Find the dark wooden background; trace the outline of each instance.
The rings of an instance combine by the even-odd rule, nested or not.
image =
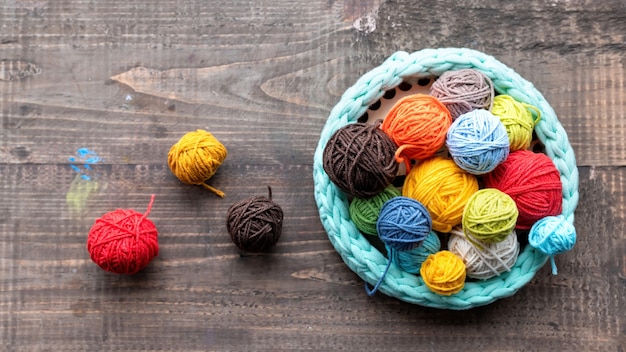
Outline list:
[[[626,3],[622,0],[437,1],[391,0],[145,0],[0,0],[0,343],[2,351],[140,351],[163,350],[200,351],[280,350],[415,351],[626,351],[626,240],[624,221],[626,214],[626,82]],[[491,54],[535,84],[555,109],[574,147],[580,171],[580,203],[575,217],[579,240],[573,252],[558,257],[559,276],[552,276],[547,265],[518,294],[485,307],[461,312],[434,310],[408,304],[379,294],[370,299],[364,292],[361,280],[345,266],[323,232],[313,197],[312,158],[322,126],[341,93],[361,75],[395,51],[449,46],[473,48]],[[161,253],[142,273],[129,277],[104,273],[90,260],[84,243],[95,218],[118,207],[144,211],[151,194],[157,194],[151,217],[160,232]],[[231,204],[250,195],[264,195],[268,184],[285,211],[283,238],[269,254],[241,257],[225,230],[225,213]],[[180,183],[166,166],[167,150],[186,132],[199,128],[210,130],[229,150],[228,158],[210,183],[228,194],[223,200],[202,189]],[[81,148],[89,148],[103,160],[89,170],[68,161]]]

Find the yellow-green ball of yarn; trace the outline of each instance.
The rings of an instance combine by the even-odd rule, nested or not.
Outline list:
[[[518,216],[518,210],[514,200],[507,194],[495,188],[486,188],[480,190],[472,195],[469,199],[464,209],[462,222],[463,230],[467,238],[475,245],[480,246],[480,242],[487,244],[501,242],[514,230]]]
[[[386,188],[386,189],[372,197],[368,198],[354,198],[350,204],[349,211],[351,219],[355,226],[363,233],[371,235],[377,235],[376,225],[380,211],[384,203],[390,199],[395,197],[400,196],[400,191],[395,186],[391,185]]]
[[[497,95],[493,101],[493,105],[491,112],[494,116],[498,117],[506,129],[509,139],[510,151],[523,150],[528,149],[532,141],[532,135],[534,127],[539,120],[541,115],[540,111],[534,106],[516,101],[514,98],[508,95]]]
[[[438,294],[448,296],[460,292],[464,287],[466,276],[466,268],[463,260],[451,252],[443,250],[431,255],[422,263],[420,270],[420,274],[426,286],[432,291]]]

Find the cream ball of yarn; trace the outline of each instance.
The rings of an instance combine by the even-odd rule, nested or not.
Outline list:
[[[450,251],[460,257],[466,265],[467,276],[471,278],[483,280],[497,276],[509,270],[514,266],[518,256],[520,248],[515,230],[512,231],[503,241],[489,244],[476,241],[476,246],[469,241],[465,235],[461,227],[458,226],[452,229],[448,245]]]

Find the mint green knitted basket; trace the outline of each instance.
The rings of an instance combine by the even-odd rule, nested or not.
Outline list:
[[[387,90],[393,89],[405,80],[427,77],[439,76],[446,71],[472,68],[480,71],[491,79],[497,93],[510,95],[518,101],[533,105],[541,111],[541,118],[535,128],[536,135],[545,148],[545,153],[552,159],[560,173],[563,186],[563,215],[573,225],[575,209],[578,201],[578,173],[574,152],[568,141],[567,135],[549,104],[533,85],[493,57],[474,50],[462,48],[423,49],[414,53],[396,52],[380,65],[364,75],[351,87],[345,91],[339,102],[332,110],[322,131],[314,157],[314,193],[321,221],[332,244],[349,268],[370,285],[374,285],[378,282],[388,263],[386,256],[380,252],[363,236],[350,219],[348,197],[330,181],[323,168],[322,156],[325,145],[335,131],[348,124],[353,123],[366,112],[369,106],[379,100]],[[548,257],[527,244],[521,251],[514,267],[508,272],[484,281],[468,281],[459,293],[449,296],[438,295],[429,290],[420,277],[403,271],[393,263],[378,289],[383,293],[406,302],[434,308],[461,310],[489,304],[499,299],[511,296],[532,279],[535,274],[547,261]]]

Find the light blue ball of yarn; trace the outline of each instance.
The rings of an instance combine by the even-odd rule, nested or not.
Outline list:
[[[552,268],[552,273],[556,276],[557,270],[554,260],[554,256],[568,251],[572,249],[576,242],[576,232],[575,228],[571,223],[567,221],[563,215],[557,216],[548,216],[539,220],[531,228],[529,234],[529,244],[546,255],[550,256]]]
[[[432,220],[430,215],[426,208],[419,202],[413,199],[403,196],[399,196],[391,199],[384,203],[379,215],[376,226],[378,235],[382,242],[392,250],[401,251],[405,251],[413,249],[419,246],[425,239],[432,230]]]
[[[459,167],[468,172],[475,175],[481,175],[492,171],[508,157],[510,148],[508,135],[505,126],[501,123],[500,119],[487,110],[481,109],[477,109],[464,114],[458,117],[452,124],[448,131],[446,142],[449,152],[455,162]]]
[[[431,231],[421,244],[416,248],[406,251],[393,251],[387,248],[391,261],[402,270],[409,273],[418,274],[420,270],[422,263],[426,260],[429,255],[437,253],[441,248],[441,243],[439,237],[435,232]]]

